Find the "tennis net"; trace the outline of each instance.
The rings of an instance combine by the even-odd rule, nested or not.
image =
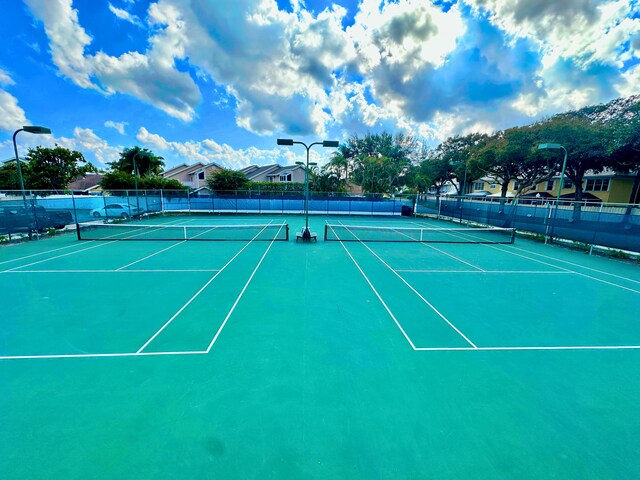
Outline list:
[[[289,228],[287,224],[239,225],[164,225],[126,224],[92,224],[81,224],[78,229],[78,240],[85,240],[170,240],[217,241],[287,241],[289,237]]]
[[[490,228],[415,228],[380,226],[359,226],[336,224],[325,224],[324,241],[337,241],[346,242],[350,241],[373,242],[405,242],[487,244],[510,244],[514,242],[515,234],[515,228],[500,228],[496,227]]]

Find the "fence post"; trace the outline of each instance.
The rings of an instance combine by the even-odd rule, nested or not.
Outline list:
[[[190,216],[191,214],[191,204],[190,191],[187,191],[187,200],[188,212]]]

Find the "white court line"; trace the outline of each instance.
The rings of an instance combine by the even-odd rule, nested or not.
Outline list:
[[[80,244],[76,242],[76,243],[63,247],[47,250],[37,253],[4,261],[0,262],[0,265],[20,260],[22,260],[36,256],[42,255],[44,254],[53,252],[66,249],[73,247],[76,247]]]
[[[477,348],[475,344],[454,325],[437,309],[425,298],[411,285],[399,274],[391,267],[376,253],[364,242],[360,241],[361,244],[366,248],[391,271],[406,285],[426,304],[443,320],[465,340],[471,345],[475,348]],[[355,233],[351,232],[354,237],[359,240],[359,239]]]
[[[415,345],[391,311],[369,279],[345,245],[340,239],[339,241],[346,252],[362,275],[387,312],[393,320],[401,332],[412,348],[412,349],[416,350]],[[336,233],[336,238],[340,238],[337,235]],[[334,229],[331,227],[332,231]],[[335,235],[335,229],[334,232]]]
[[[62,273],[117,273],[167,273],[190,272],[218,272],[218,269],[139,269],[117,270],[106,270],[95,269],[91,270],[17,270],[2,272],[1,273],[10,273],[14,274],[29,273],[45,273],[49,274]]]
[[[481,244],[485,247],[491,248],[495,250],[519,257],[564,271],[568,272],[606,284],[625,290],[640,294],[640,290],[636,290],[628,287],[611,282],[605,280],[597,277],[556,265],[534,258],[514,252],[508,250],[503,247],[499,247],[495,245],[487,244]],[[473,235],[467,235],[468,238],[474,238]],[[529,253],[526,249],[525,252]]]
[[[480,271],[476,270],[471,271],[469,270],[437,270],[415,269],[396,269],[395,272],[422,273],[449,273],[453,274],[460,273],[469,273],[480,274],[484,273],[489,274],[524,274],[528,275],[535,274],[567,275],[573,275],[573,272],[563,271],[550,271],[546,270],[542,271],[500,271],[484,270]]]
[[[166,351],[164,352],[154,352],[132,353],[107,353],[85,354],[54,354],[32,355],[0,356],[0,360],[16,360],[39,359],[83,358],[100,358],[123,357],[159,356],[176,355],[197,355],[206,354],[206,351]]]
[[[176,318],[186,309],[188,305],[194,301],[196,297],[200,295],[215,278],[226,269],[226,267],[230,264],[252,243],[254,239],[258,237],[266,227],[266,226],[261,230],[248,242],[212,277],[174,314],[161,328],[140,347],[136,353],[139,353],[143,350]],[[209,350],[207,349],[207,354]]]
[[[4,273],[13,271],[17,269],[28,267],[33,265],[45,262],[51,260],[71,255],[85,251],[114,243],[114,242],[118,240],[111,240],[93,246],[77,250],[75,250],[72,252],[51,257],[34,262],[28,264],[15,267],[0,272],[0,273]],[[132,238],[138,235],[134,235],[125,238]],[[94,244],[94,241],[89,242]]]
[[[158,251],[152,254],[146,256],[140,259],[123,266],[115,270],[119,271],[152,257],[166,251],[179,245],[186,242],[186,240],[184,240],[165,248]]]
[[[259,261],[231,308],[206,350],[207,354],[210,351],[229,319],[243,295],[258,269],[271,248],[275,241],[280,231],[284,225],[282,225],[278,231]]]
[[[510,246],[510,248],[518,250],[534,255],[564,263],[578,267],[587,270],[614,277],[631,282],[640,284],[640,280],[633,279],[619,275],[589,267],[572,262],[556,258],[538,253],[514,246]]]
[[[567,350],[640,350],[640,345],[613,345],[611,346],[528,346],[524,347],[520,346],[484,347],[473,348],[465,347],[419,347],[415,349],[418,351],[537,351],[554,350],[558,351]]]
[[[419,243],[430,248],[439,252],[451,258],[478,270],[482,272],[484,269],[464,260],[459,258],[454,255],[444,251],[426,242],[420,241]],[[414,238],[403,233],[398,230],[395,230],[399,233],[410,238]],[[426,228],[425,228],[425,230],[431,230]],[[414,223],[416,222],[411,222]]]

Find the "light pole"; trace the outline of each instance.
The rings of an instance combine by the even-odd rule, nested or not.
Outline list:
[[[22,128],[15,131],[13,135],[13,143],[20,186],[24,205],[25,207],[27,206],[24,182],[22,174],[21,166],[18,154],[16,141],[16,137],[19,132],[24,131],[28,133],[37,134],[51,134],[51,130],[49,128],[40,126],[23,126]]]
[[[138,173],[136,161],[136,157],[139,156],[144,157],[148,157],[149,155],[148,153],[141,150],[139,150],[134,154],[133,158],[134,180],[135,189],[136,197],[136,204],[137,210],[136,214],[140,217],[139,197],[138,192]]]
[[[568,154],[566,148],[560,144],[554,143],[545,143],[538,145],[538,149],[541,150],[549,149],[552,150],[560,150],[560,149],[564,151],[564,158],[561,171],[560,178],[559,186],[557,194],[555,210],[554,211],[554,216],[552,225],[549,237],[553,237],[553,232],[555,225],[559,206],[559,202],[561,197],[561,193],[564,183],[564,178],[566,167]]]
[[[338,141],[331,141],[325,140],[321,142],[314,142],[307,146],[304,142],[294,141],[291,139],[277,139],[277,145],[287,146],[291,146],[295,144],[302,144],[306,149],[305,185],[305,228],[302,236],[303,242],[310,242],[311,236],[308,223],[309,201],[309,156],[310,148],[315,145],[321,145],[324,147],[334,148],[338,147],[339,143]],[[295,163],[301,163],[300,161]]]

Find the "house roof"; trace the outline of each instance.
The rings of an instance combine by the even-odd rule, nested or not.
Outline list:
[[[86,192],[95,188],[98,187],[101,181],[104,176],[103,174],[88,174],[85,176],[79,177],[68,185],[69,190],[82,191]]]
[[[281,167],[277,164],[270,164],[272,165],[260,166],[252,165],[241,170],[241,172],[245,174],[249,180],[251,180],[261,175],[269,173],[273,170]]]
[[[282,173],[285,172],[289,172],[296,169],[304,169],[305,167],[301,165],[285,166],[276,165],[278,166],[278,168],[270,172],[265,176],[269,177],[274,176],[278,176]]]

